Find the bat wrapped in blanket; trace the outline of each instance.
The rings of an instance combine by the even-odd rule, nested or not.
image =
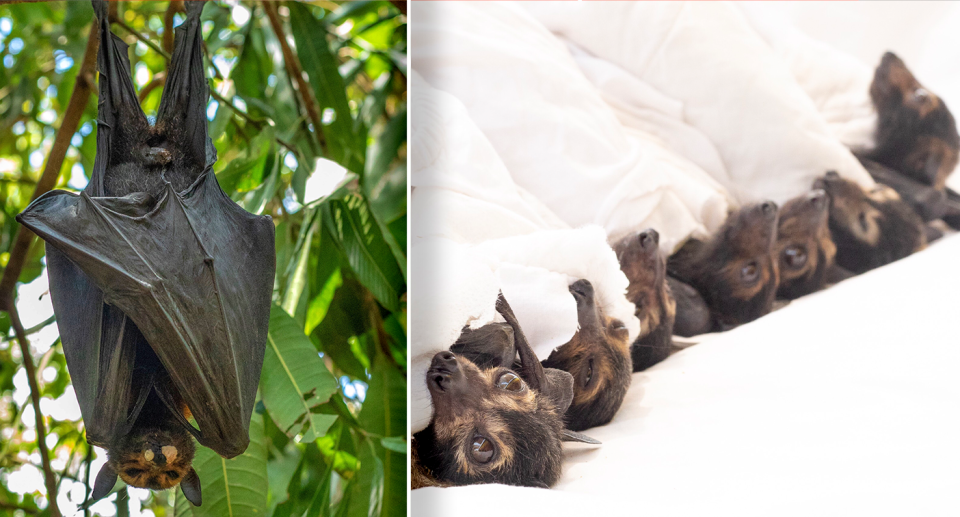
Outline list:
[[[263,360],[275,268],[274,227],[270,218],[247,213],[222,191],[212,170],[217,154],[207,133],[206,106],[209,92],[202,61],[200,18],[203,2],[186,2],[187,18],[176,30],[175,45],[155,124],[151,125],[142,111],[131,79],[127,45],[111,33],[105,1],[93,1],[100,39],[98,62],[100,74],[96,157],[89,184],[80,194],[54,190],[40,197],[16,218],[46,241],[49,284],[64,351],[85,424],[88,442],[106,448],[109,459],[97,477],[91,500],[107,496],[119,477],[129,485],[160,490],[180,485],[185,496],[195,505],[201,504],[200,480],[191,465],[194,453],[193,439],[227,458],[243,453],[249,442],[248,431]]]

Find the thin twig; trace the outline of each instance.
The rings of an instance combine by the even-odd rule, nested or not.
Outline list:
[[[35,509],[6,502],[0,501],[0,509],[5,510],[20,510],[26,513],[31,515],[35,515],[39,513],[39,511]],[[5,2],[0,2],[1,4]],[[32,0],[37,1],[39,0]]]
[[[157,53],[164,57],[168,62],[171,58],[171,55],[163,49],[155,44],[148,38],[135,30],[118,17],[112,17],[110,21],[124,29],[138,40],[143,43]]]
[[[296,83],[297,88],[302,98],[306,111],[314,127],[314,133],[321,148],[323,155],[327,155],[327,146],[322,130],[322,121],[317,103],[312,90],[304,78],[304,73],[298,57],[291,49],[285,35],[275,2],[265,1],[260,3],[266,13],[272,28],[279,42],[288,74]]]
[[[84,57],[67,108],[53,144],[46,164],[33,195],[32,201],[49,191],[56,185],[71,139],[77,130],[91,94],[91,84],[84,78],[95,70],[98,45],[98,31],[91,29]],[[25,263],[34,236],[32,232],[21,226],[18,230],[14,243],[10,250],[10,258],[0,281],[0,307],[10,306],[15,286]]]
[[[36,375],[36,370],[29,348],[29,343],[21,323],[18,312],[11,296],[8,300],[6,309],[10,317],[11,323],[15,331],[21,352],[23,364],[26,370],[30,388],[32,404],[34,408],[37,437],[37,445],[40,453],[49,504],[49,513],[54,517],[60,517],[61,513],[57,505],[57,485],[56,478],[50,463],[49,451],[46,444],[46,427],[40,405],[40,390]]]

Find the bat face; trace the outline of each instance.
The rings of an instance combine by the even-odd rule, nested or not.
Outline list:
[[[630,383],[632,368],[629,351],[628,332],[622,321],[606,317],[596,303],[594,289],[588,280],[579,280],[570,286],[570,292],[577,301],[579,330],[569,342],[559,347],[542,363],[544,367],[562,370],[570,373],[574,380],[574,397],[565,417],[567,428],[577,431],[608,423],[619,409]]]
[[[549,487],[558,480],[561,470],[562,453],[561,449],[562,411],[546,393],[534,391],[517,372],[503,367],[481,369],[464,357],[448,352],[441,352],[434,357],[426,378],[434,408],[434,419],[428,427],[415,435],[420,463],[441,483],[460,485],[483,483],[500,483],[522,486]]]
[[[922,220],[890,187],[878,184],[876,188],[868,192],[852,181],[846,180],[832,171],[815,182],[814,187],[824,189],[830,198],[829,225],[832,238],[837,248],[836,261],[838,265],[855,273],[861,273],[905,257],[927,246]]]
[[[627,298],[636,306],[635,313],[641,324],[641,334],[630,347],[634,371],[640,371],[664,359],[669,353],[676,311],[676,302],[666,282],[666,262],[659,252],[659,235],[654,229],[648,229],[636,234],[626,237],[616,244],[614,249],[617,254],[621,269],[630,281],[627,291]]]
[[[709,308],[716,327],[726,329],[748,322],[768,313],[772,306],[779,281],[779,269],[774,254],[778,220],[777,205],[768,201],[744,207],[728,216],[722,227],[706,243],[692,238],[668,260],[668,274],[697,289]]]
[[[166,429],[155,428],[149,429],[136,429],[108,452],[110,464],[124,482],[132,486],[160,490],[171,488],[179,484],[191,472],[195,449],[192,437],[181,427],[171,427]]]
[[[892,53],[886,52],[876,70],[870,89],[871,98],[879,116],[876,148],[868,156],[874,160],[928,185],[943,189],[946,179],[956,166],[960,155],[960,139],[954,118],[942,99],[923,87],[906,67],[902,60]]]
[[[828,269],[833,266],[836,253],[836,247],[831,238],[828,223],[828,214],[829,202],[825,190],[817,189],[804,195],[788,200],[780,210],[777,237],[775,248],[780,278],[777,296],[786,299],[793,299],[821,289],[826,283]]]

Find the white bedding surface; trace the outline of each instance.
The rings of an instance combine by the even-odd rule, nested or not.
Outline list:
[[[960,235],[953,235],[915,255],[801,299],[765,317],[678,353],[651,369],[635,375],[624,404],[612,423],[586,432],[604,443],[599,449],[576,445],[568,447],[563,477],[553,491],[490,485],[443,489],[423,489],[412,492],[413,515],[488,515],[493,511],[522,515],[602,514],[685,515],[956,515],[960,510],[960,303]]]

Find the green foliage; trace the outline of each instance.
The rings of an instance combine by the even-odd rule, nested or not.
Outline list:
[[[260,396],[250,427],[251,445],[244,454],[228,461],[200,446],[194,463],[203,483],[204,506],[191,508],[179,492],[119,491],[122,497],[115,510],[135,514],[145,508],[158,517],[193,515],[273,516],[332,515],[392,516],[405,512],[406,315],[406,19],[387,1],[275,3],[284,35],[278,38],[262,3],[243,1],[237,5],[210,1],[201,15],[212,96],[208,111],[210,132],[219,155],[215,170],[222,189],[247,210],[273,216],[276,225],[277,274]],[[29,203],[77,81],[94,79],[79,76],[93,14],[86,1],[0,5],[0,267],[6,267],[18,226],[13,217]],[[31,514],[48,508],[38,457],[36,434],[22,360],[6,312],[0,314],[0,449],[0,506]],[[169,31],[166,2],[121,2],[114,31],[131,46],[131,65],[147,116],[155,115],[167,66],[162,36]],[[103,455],[86,444],[80,420],[56,419],[45,410],[46,435],[58,480],[60,509],[68,514],[83,500],[89,459]],[[45,408],[72,399],[69,378],[53,318],[29,322],[32,361],[36,364]],[[95,159],[97,102],[94,94],[86,105],[62,167],[56,188],[82,189]],[[24,284],[42,285],[44,246],[35,241],[20,276],[18,307],[37,306]],[[310,91],[300,92],[280,49],[281,40],[291,45]],[[314,102],[322,124],[315,128],[305,102]],[[347,171],[340,181],[333,172],[340,166]]]

